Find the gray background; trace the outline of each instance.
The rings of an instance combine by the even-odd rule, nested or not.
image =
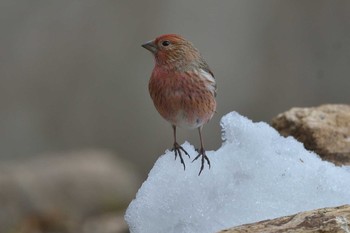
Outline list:
[[[202,53],[216,76],[218,87],[218,113],[204,129],[204,138],[207,149],[214,150],[221,145],[220,118],[225,114],[234,110],[256,121],[270,121],[273,116],[294,106],[314,106],[326,103],[350,103],[350,1],[271,1],[231,1],[189,0],[171,1],[137,1],[133,0],[117,1],[60,1],[36,0],[26,1],[0,0],[0,157],[4,160],[27,157],[48,152],[90,148],[110,149],[135,164],[143,174],[147,173],[158,156],[171,146],[172,134],[170,125],[161,118],[154,108],[148,93],[148,81],[153,65],[153,58],[149,52],[140,47],[142,43],[164,33],[178,33],[191,40]],[[179,139],[181,143],[186,139],[198,146],[199,140],[196,131],[179,130]]]

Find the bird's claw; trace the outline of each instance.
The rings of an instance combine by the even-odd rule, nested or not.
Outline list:
[[[181,163],[183,164],[184,169],[185,171],[185,165],[182,155],[181,151],[183,151],[190,159],[190,156],[186,150],[176,142],[175,141],[173,148],[172,147],[171,151],[175,151],[175,161],[178,155],[180,158]]]
[[[207,157],[204,149],[202,148],[198,151],[198,155],[191,161],[194,162],[196,160],[201,156],[201,166],[198,176],[200,175],[204,168],[204,165],[205,161],[206,161],[209,167],[209,170],[211,166],[209,158]]]

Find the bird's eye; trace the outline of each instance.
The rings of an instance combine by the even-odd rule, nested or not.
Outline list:
[[[170,41],[166,41],[168,40],[162,42],[163,47],[164,46],[167,46],[171,44]]]

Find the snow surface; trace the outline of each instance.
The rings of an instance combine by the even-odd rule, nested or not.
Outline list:
[[[207,155],[211,161],[212,167],[209,171],[207,166],[199,177],[200,160],[193,162],[185,155],[186,172],[179,160],[174,161],[174,153],[169,151],[158,159],[136,196],[127,209],[125,217],[132,233],[212,233],[227,228],[243,224],[292,214],[302,211],[345,204],[350,204],[350,167],[337,167],[330,163],[321,160],[315,153],[305,150],[302,144],[291,137],[283,137],[274,129],[264,122],[255,123],[233,111],[223,117],[221,123],[223,130],[223,146],[216,151],[208,151]],[[190,154],[193,159],[197,154],[192,146],[187,142],[182,145]]]

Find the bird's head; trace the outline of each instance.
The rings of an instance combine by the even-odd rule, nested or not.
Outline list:
[[[199,59],[200,59],[200,55],[197,49],[193,45],[192,43],[180,36],[175,34],[166,34],[158,37],[157,38],[142,45],[145,49],[149,50],[154,55],[157,65],[168,66],[175,66],[180,67],[194,62]]]

